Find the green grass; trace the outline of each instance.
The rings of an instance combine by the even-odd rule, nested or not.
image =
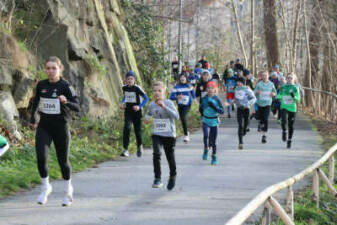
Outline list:
[[[119,156],[122,150],[122,135],[123,125],[120,118],[124,118],[121,112],[113,118],[108,119],[94,120],[85,117],[75,120],[71,125],[71,131],[72,135],[71,144],[71,148],[69,157],[71,162],[73,172],[77,172],[82,171],[90,167],[94,167],[101,162],[114,159]],[[0,199],[5,197],[30,188],[40,183],[39,175],[37,170],[35,153],[34,140],[35,132],[25,128],[20,130],[24,135],[24,139],[23,143],[11,144],[11,150],[6,153],[0,160]],[[49,151],[48,168],[49,166],[49,175],[51,179],[61,179],[61,175],[53,145]],[[201,126],[200,117],[196,106],[193,106],[188,119],[190,128],[197,128]],[[151,147],[151,130],[152,124],[147,125],[143,124],[143,141],[145,147]],[[134,132],[131,131],[130,153],[136,151]],[[177,132],[178,136],[182,133],[181,122],[176,120]]]
[[[316,202],[312,200],[313,193],[311,183],[309,188],[302,191],[295,196],[294,210],[295,220],[296,225],[337,225],[337,199],[329,193],[326,185],[320,180],[320,206],[318,209],[316,206]],[[312,122],[315,128],[320,134],[322,138],[322,148],[326,151],[337,142],[337,126],[327,121],[321,120],[316,118],[312,118]],[[328,163],[326,163],[320,168],[328,175]],[[337,189],[337,178],[335,175],[334,184],[335,189]],[[272,224],[279,225],[284,224],[279,220]],[[337,161],[335,164],[335,173],[337,176]]]

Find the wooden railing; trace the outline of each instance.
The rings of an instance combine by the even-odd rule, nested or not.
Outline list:
[[[319,177],[321,177],[323,181],[328,187],[329,192],[337,198],[337,192],[334,188],[333,184],[334,180],[334,169],[335,162],[334,155],[337,150],[337,143],[330,148],[326,154],[313,164],[301,172],[294,176],[288,179],[274,185],[270,186],[264,190],[251,201],[240,211],[233,217],[229,221],[224,224],[227,225],[240,225],[246,221],[250,216],[253,213],[262,205],[264,204],[264,207],[262,219],[262,225],[268,225],[271,221],[271,208],[275,211],[276,215],[287,225],[294,225],[294,197],[293,190],[292,186],[296,183],[302,180],[309,175],[313,173],[313,185],[314,199],[316,202],[318,208],[319,204]],[[288,189],[286,204],[286,208],[284,209],[273,196],[276,193],[286,188]],[[329,161],[329,173],[328,178],[325,174],[320,168],[326,161]]]
[[[319,160],[298,174],[288,179],[274,185],[268,187],[264,190],[252,200],[224,225],[240,225],[244,223],[260,206],[264,205],[264,209],[262,213],[261,225],[269,225],[271,221],[271,209],[273,209],[278,217],[282,220],[285,225],[294,225],[294,194],[292,186],[306,177],[313,174],[313,182],[312,186],[314,195],[313,198],[316,202],[317,207],[319,207],[319,177],[327,185],[329,192],[337,198],[337,192],[334,188],[333,184],[334,182],[335,160],[334,155],[337,150],[337,143],[329,149]],[[322,114],[322,111],[328,120],[336,121],[336,105],[337,95],[329,92],[303,87],[304,90],[311,91],[313,99],[318,103],[319,107],[313,107],[315,114]],[[276,193],[286,188],[288,189],[285,210],[281,205],[273,196]],[[321,168],[325,162],[329,161],[329,172],[328,177]],[[325,104],[320,105],[322,98],[325,102]]]

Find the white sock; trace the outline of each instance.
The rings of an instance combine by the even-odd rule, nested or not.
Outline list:
[[[41,178],[42,183],[42,187],[47,187],[49,184],[49,176],[45,177],[47,178]]]
[[[71,179],[67,180],[65,180],[65,189],[67,193],[71,188],[72,186],[71,182]]]

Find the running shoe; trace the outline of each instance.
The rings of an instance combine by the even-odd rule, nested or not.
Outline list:
[[[208,156],[208,149],[204,149],[203,155],[202,158],[203,160],[207,160]]]
[[[73,202],[73,188],[71,184],[68,190],[66,190],[64,200],[63,198],[62,206],[66,207],[67,206],[71,206]]]
[[[287,143],[287,148],[290,149],[291,147],[291,145],[292,141],[290,140],[288,140]]]
[[[48,186],[44,186],[41,188],[41,192],[37,199],[37,203],[43,205],[47,203],[48,199],[48,197],[52,191],[52,186],[49,184],[46,185]]]
[[[169,191],[173,189],[175,185],[176,176],[170,176],[169,180],[168,181],[167,188]]]
[[[141,157],[143,153],[143,146],[141,145],[137,147],[137,157]]]
[[[190,141],[189,134],[189,133],[185,136],[184,137],[183,141],[184,139],[184,142],[189,142]]]
[[[267,142],[266,137],[266,135],[263,135],[261,141],[262,143],[266,143]]]
[[[129,157],[129,152],[126,148],[122,153],[121,156],[124,157]]]
[[[243,150],[243,144],[239,144],[238,148],[239,150]]]
[[[282,141],[285,142],[286,142],[287,138],[286,135],[287,137],[287,133],[286,132],[282,132]]]
[[[153,186],[152,184],[152,188],[161,188],[163,185],[161,181],[161,179],[156,178],[154,181]]]
[[[247,127],[246,130],[246,132],[249,132],[250,130],[251,129]]]
[[[212,158],[211,165],[217,165],[217,156],[216,155],[212,155]]]

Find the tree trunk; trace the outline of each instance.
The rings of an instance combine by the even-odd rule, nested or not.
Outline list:
[[[271,70],[273,66],[273,65],[278,64],[280,63],[279,54],[278,40],[277,29],[277,22],[276,7],[275,0],[263,0],[264,6],[264,18],[265,40],[267,53],[268,69]]]
[[[251,0],[251,42],[250,51],[251,49],[250,56],[250,62],[251,74],[255,75],[255,39],[254,41],[255,35],[254,21],[255,19],[255,6],[254,1],[256,0]]]
[[[236,4],[235,6],[234,0],[230,1],[232,2],[233,11],[235,19],[235,23],[236,25],[238,38],[239,40],[242,53],[244,56],[245,62],[245,66],[248,66],[248,61],[244,46],[242,37],[239,24],[238,18]]]
[[[291,50],[291,61],[292,59],[290,70],[291,72],[295,72],[296,70],[296,53],[297,35],[297,30],[301,5],[302,0],[298,0],[297,2],[295,15],[293,29],[292,47]]]

